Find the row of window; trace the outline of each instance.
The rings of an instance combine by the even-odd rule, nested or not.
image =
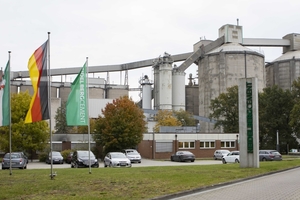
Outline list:
[[[173,150],[173,143],[171,142],[156,142],[156,152],[172,152]],[[185,142],[180,142],[179,140],[178,144],[178,148],[181,149],[195,149],[195,141]],[[200,149],[204,149],[215,148],[215,141],[200,141]],[[221,141],[221,148],[235,148],[235,141]]]
[[[178,145],[179,149],[194,149],[195,147],[195,142],[193,141],[191,142],[178,142]],[[200,148],[215,148],[215,141],[200,141]],[[233,141],[221,141],[221,148],[235,148],[235,143],[237,142]]]

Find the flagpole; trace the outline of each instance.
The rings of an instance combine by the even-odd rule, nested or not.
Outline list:
[[[52,138],[51,121],[51,84],[50,77],[51,79],[50,62],[50,32],[48,32],[48,37],[47,54],[47,70],[48,92],[48,106],[49,114],[50,136],[50,148],[51,170],[50,174],[51,180],[54,179],[53,168],[53,164],[52,145]]]
[[[12,137],[11,133],[12,129],[11,124],[11,103],[10,86],[10,63],[11,55],[10,57],[11,51],[8,51],[9,56],[8,61],[9,62],[7,67],[9,67],[7,73],[9,73],[8,78],[9,79],[4,81],[9,81],[7,82],[9,83],[4,85],[8,86],[9,102],[9,144],[10,160],[10,175],[12,175],[12,167],[11,158],[12,148],[11,143]]]
[[[91,150],[90,147],[90,124],[89,109],[89,85],[88,70],[88,57],[86,57],[86,84],[87,98],[86,102],[87,108],[88,124],[88,142],[89,158],[89,174],[91,174],[91,165],[90,150]]]

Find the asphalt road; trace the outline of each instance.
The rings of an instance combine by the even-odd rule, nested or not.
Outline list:
[[[138,167],[157,166],[178,166],[185,165],[183,166],[190,165],[207,165],[218,164],[222,164],[222,161],[218,160],[195,160],[195,162],[173,162],[166,160],[162,161],[146,159],[142,159],[142,162],[140,163],[134,163],[133,162],[132,167]],[[30,160],[27,166],[27,169],[50,169],[51,167],[51,165],[43,162],[39,162],[35,160],[32,163]],[[71,168],[71,165],[69,164],[63,163],[65,164],[53,164],[53,169],[66,168]],[[99,162],[100,166],[99,168],[104,168],[103,162]]]

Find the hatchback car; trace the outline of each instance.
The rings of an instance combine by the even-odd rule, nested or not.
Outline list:
[[[108,167],[106,166],[113,167],[130,167],[132,166],[131,162],[126,156],[126,155],[121,152],[110,152],[108,153],[107,153],[104,159],[104,167]]]
[[[10,158],[11,160],[11,167],[13,168],[26,169],[27,167],[28,160],[26,156],[23,154],[19,152],[13,152],[10,154],[11,153],[7,153],[5,154],[3,159],[2,160],[2,169],[9,169],[10,167]]]
[[[222,160],[223,156],[227,155],[227,154],[231,152],[228,150],[216,150],[214,153],[213,159],[214,158],[216,161],[217,159]]]
[[[262,161],[280,161],[282,160],[282,156],[278,151],[274,150],[259,150],[259,160]]]
[[[177,151],[175,154],[171,155],[171,161],[177,161],[181,162],[188,161],[194,162],[195,158],[195,155],[189,151]]]
[[[231,152],[222,158],[222,160],[223,164],[230,163],[238,163],[240,162],[239,151],[233,151]]]
[[[56,151],[52,151],[52,163],[55,164],[63,164],[64,160],[63,162],[63,157],[60,152]],[[51,152],[49,152],[49,154],[47,158],[46,159],[46,164],[51,164]]]
[[[78,150],[73,153],[71,161],[71,168],[89,167],[90,166],[96,168],[100,167],[99,166],[99,163],[92,151],[84,150]]]
[[[137,150],[133,149],[126,149],[122,150],[122,154],[123,152],[131,162],[131,163],[136,162],[141,163],[141,156],[139,152]]]

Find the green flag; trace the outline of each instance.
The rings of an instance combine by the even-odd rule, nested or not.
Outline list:
[[[10,65],[9,60],[7,63],[0,87],[0,91],[1,99],[0,97],[1,103],[1,109],[0,118],[1,118],[0,122],[0,126],[6,126],[10,124]]]
[[[71,91],[68,97],[66,108],[66,115],[67,125],[70,126],[84,126],[88,125],[88,113],[87,100],[86,73],[86,62],[83,67],[72,84],[71,87]]]

